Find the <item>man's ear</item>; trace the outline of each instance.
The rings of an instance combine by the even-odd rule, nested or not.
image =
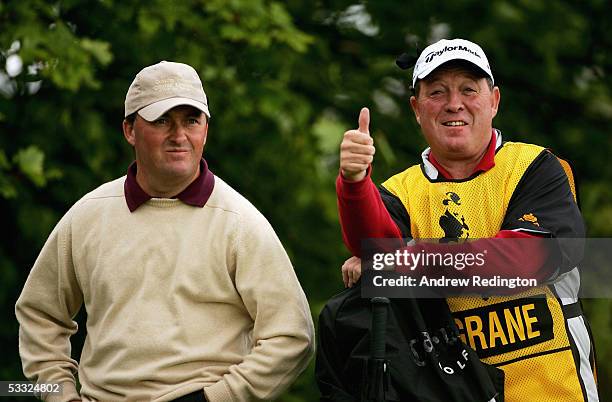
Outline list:
[[[418,104],[417,100],[415,96],[411,96],[410,99],[410,104],[413,111],[414,112],[417,123],[420,125],[420,114],[418,108]]]
[[[204,140],[204,145],[206,144],[207,140],[209,125],[209,121],[207,120],[205,129]]]
[[[127,120],[123,119],[123,132],[124,136],[128,143],[132,145],[134,147],[135,143],[134,123],[130,124]]]
[[[491,104],[492,110],[492,117],[495,117],[497,113],[498,109],[500,103],[501,95],[499,87],[495,86],[492,91],[492,106]]]

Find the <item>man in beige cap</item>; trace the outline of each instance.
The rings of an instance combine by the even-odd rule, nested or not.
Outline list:
[[[135,149],[135,161],[128,169],[127,175],[98,187],[78,201],[57,224],[38,257],[15,307],[20,326],[19,348],[25,374],[32,382],[61,384],[62,392],[42,395],[45,400],[158,401],[242,401],[275,399],[306,367],[313,351],[313,325],[308,304],[285,251],[267,220],[244,198],[209,170],[202,156],[210,117],[207,98],[197,72],[191,67],[182,63],[163,62],[144,68],[132,82],[125,99],[124,137]],[[71,357],[70,336],[78,330],[73,318],[84,303],[87,314],[87,336],[79,362]],[[81,389],[76,386],[76,372]]]

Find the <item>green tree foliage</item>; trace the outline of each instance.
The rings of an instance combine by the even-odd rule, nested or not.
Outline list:
[[[356,127],[359,107],[370,106],[372,114],[371,130],[377,146],[374,175],[377,182],[417,161],[425,144],[408,106],[410,71],[399,70],[394,64],[395,56],[442,37],[464,37],[480,43],[488,55],[502,93],[501,109],[495,123],[507,139],[539,143],[572,161],[580,175],[582,206],[591,237],[612,235],[612,169],[605,169],[612,146],[607,130],[612,120],[611,33],[606,27],[612,11],[607,1],[503,1],[403,2],[384,0],[366,3],[335,0],[320,1],[217,0],[153,1],[0,0],[0,198],[4,227],[0,249],[0,304],[4,318],[0,327],[5,352],[0,359],[2,380],[23,378],[17,353],[17,326],[12,308],[29,270],[52,227],[73,202],[101,183],[124,174],[133,154],[120,133],[124,98],[129,83],[142,67],[165,59],[192,64],[202,77],[211,105],[212,118],[205,155],[212,170],[249,198],[272,222],[292,259],[316,317],[325,301],[342,287],[339,267],[348,254],[342,245],[335,204],[334,181],[338,167],[338,145],[345,129]],[[597,342],[602,392],[612,393],[611,300],[594,298],[585,302]],[[311,367],[282,399],[288,401],[313,401],[318,397]]]

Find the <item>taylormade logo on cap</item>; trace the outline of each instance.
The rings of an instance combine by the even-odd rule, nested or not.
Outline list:
[[[148,121],[154,121],[174,107],[181,105],[187,105],[192,106],[200,110],[210,118],[207,99],[202,83],[195,69],[187,64],[163,61],[154,65],[146,67],[138,73],[127,91],[125,102],[125,117],[135,112]]]
[[[424,78],[441,65],[452,60],[465,60],[472,63],[479,68],[490,77],[492,81],[494,80],[487,58],[481,47],[474,43],[463,39],[455,39],[449,40],[443,39],[424,49],[417,61],[414,68],[412,84],[414,86],[417,80]]]
[[[469,52],[476,56],[480,58],[480,57],[476,51],[472,50],[465,46],[461,46],[457,45],[459,46],[445,46],[442,50],[430,52],[430,53],[426,55],[425,62],[426,63],[428,63],[432,61],[434,57],[439,56],[448,51],[453,51],[457,50]]]

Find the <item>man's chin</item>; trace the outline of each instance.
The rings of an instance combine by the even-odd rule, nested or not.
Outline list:
[[[463,139],[458,138],[453,141],[449,141],[445,143],[443,149],[444,153],[448,155],[461,156],[469,154],[469,144]]]
[[[169,179],[185,178],[186,179],[192,178],[197,176],[198,168],[199,165],[195,165],[186,161],[176,161],[165,165],[162,170],[165,176]]]

